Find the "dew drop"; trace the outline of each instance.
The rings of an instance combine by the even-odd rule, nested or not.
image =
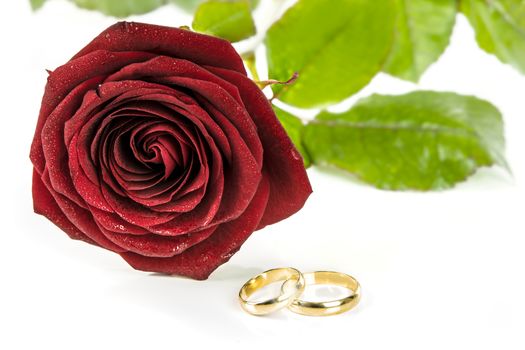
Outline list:
[[[300,160],[301,158],[301,157],[297,150],[293,149],[291,151],[291,156],[296,160]]]
[[[124,28],[127,33],[132,33],[135,29],[136,31],[136,27],[134,23],[134,22],[124,22]]]

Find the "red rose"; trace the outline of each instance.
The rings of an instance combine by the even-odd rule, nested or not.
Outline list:
[[[210,273],[234,254],[253,231],[286,218],[299,210],[312,191],[301,158],[284,131],[265,96],[247,76],[241,59],[229,43],[220,39],[179,29],[144,24],[123,22],[108,28],[64,65],[50,73],[31,150],[31,159],[34,165],[33,192],[35,212],[47,217],[74,239],[79,239],[118,253],[133,267],[141,270],[188,276],[197,279],[206,279]]]

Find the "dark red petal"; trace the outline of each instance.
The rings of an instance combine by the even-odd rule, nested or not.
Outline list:
[[[102,77],[121,68],[129,64],[146,60],[154,56],[153,54],[137,52],[125,52],[115,53],[101,50],[93,52],[58,68],[49,75],[43,99],[32,145],[31,146],[31,159],[38,173],[42,174],[44,170],[45,160],[42,148],[42,143],[41,134],[48,117],[61,101],[76,87],[88,80],[98,77]]]
[[[115,188],[103,184],[101,187],[104,197],[116,213],[124,219],[124,220],[139,226],[146,227],[152,232],[164,235],[172,235],[183,234],[192,231],[210,223],[219,207],[223,188],[222,179],[214,174],[211,189],[207,193],[206,197],[197,208],[184,217],[169,213],[163,213],[152,211],[133,202],[114,192]],[[212,169],[217,165],[215,172],[219,172],[222,166],[220,157],[215,155],[216,160]],[[170,222],[170,229],[167,229],[162,226],[154,229],[150,227],[164,224],[172,220],[176,223],[174,228]],[[102,169],[105,182],[108,183],[110,174],[105,175],[103,167]],[[195,186],[190,181],[187,186]]]
[[[229,81],[238,87],[245,105],[257,126],[259,135],[263,145],[264,153],[264,162],[263,171],[270,179],[270,195],[265,214],[261,221],[260,227],[274,223],[286,218],[300,210],[311,193],[312,189],[306,172],[302,158],[275,115],[270,104],[257,85],[243,75],[227,70],[211,67],[206,67],[217,75]]]
[[[185,234],[196,230],[200,228],[205,228],[214,225],[213,220],[220,206],[222,195],[224,192],[224,177],[218,177],[208,184],[208,190],[204,198],[199,205],[189,212],[180,214],[171,220],[161,224],[153,225],[146,227],[153,233],[170,236]],[[166,213],[158,213],[162,215]]]
[[[198,191],[191,192],[183,196],[179,197],[174,201],[163,204],[158,205],[151,207],[152,210],[160,212],[176,212],[181,213],[188,212],[194,209],[201,202],[204,195],[202,188]]]
[[[201,104],[206,106],[210,113],[215,117],[214,121],[218,123],[223,122],[223,126],[227,132],[231,147],[236,149],[233,153],[231,168],[228,174],[228,167],[224,167],[225,175],[225,185],[227,197],[223,197],[223,203],[221,211],[212,224],[220,223],[237,217],[246,207],[253,196],[260,180],[261,163],[257,160],[262,154],[261,142],[252,121],[243,106],[239,105],[228,93],[217,84],[208,81],[192,79],[184,77],[171,77],[170,82],[189,89],[201,95]],[[238,121],[237,131],[242,131],[241,136],[230,123],[233,119]],[[255,150],[255,155],[245,148],[249,144],[253,145],[251,151]],[[169,227],[170,223],[162,225],[163,229]],[[177,224],[178,220],[173,222]]]
[[[36,213],[44,216],[68,234],[70,238],[87,242],[91,244],[97,245],[93,240],[88,237],[73,224],[69,220],[64,214],[42,181],[39,175],[35,169],[33,172],[33,184],[32,188],[34,207],[35,214]]]
[[[118,71],[108,76],[105,82],[135,80],[154,82],[159,82],[159,79],[174,77],[183,77],[212,82],[220,86],[225,90],[240,104],[242,104],[242,100],[236,86],[205,69],[199,65],[186,59],[182,59],[164,56],[158,56],[147,61],[131,64],[124,67]],[[192,102],[190,97],[188,104]]]
[[[258,226],[267,204],[269,193],[269,182],[264,178],[260,183],[258,190],[247,210],[238,219],[220,225],[214,233],[209,238],[178,255],[167,258],[156,258],[148,257],[134,253],[121,253],[120,255],[133,267],[139,270],[186,276],[196,279],[202,280],[206,279],[217,267],[226,262],[239,250],[242,245]]]
[[[235,126],[243,141],[249,148],[257,163],[261,165],[263,149],[257,133],[257,127],[243,105],[238,103],[230,94],[219,85],[210,81],[193,79],[184,77],[172,77],[162,79],[164,82],[178,85],[191,90],[199,95],[198,101],[202,104],[204,99],[218,111],[227,117],[227,121]],[[218,123],[220,119],[215,119],[215,122]]]
[[[198,89],[205,97],[198,98],[200,102],[210,114],[205,113],[202,109],[198,110],[187,105],[190,115],[179,109],[179,111],[193,121],[203,133],[212,147],[215,139],[210,139],[207,135],[206,129],[211,129],[216,122],[228,136],[229,149],[233,150],[229,166],[225,165],[223,170],[225,185],[228,191],[224,192],[219,212],[211,223],[213,225],[236,218],[244,211],[255,193],[261,177],[260,171],[262,164],[258,162],[247,145],[248,144],[228,118],[235,114],[249,121],[248,126],[256,133],[249,115],[245,112],[235,108],[235,103],[229,95],[216,84],[207,85],[205,81],[195,80],[191,81],[187,78],[180,78],[184,80],[183,84],[189,87]],[[177,103],[171,95],[156,95],[147,95],[140,98],[151,101],[155,100],[167,103]],[[154,227],[150,229],[176,230],[175,226],[180,226],[185,216],[179,216],[176,220]],[[262,157],[262,149],[257,133],[250,142],[258,157]],[[226,108],[225,103],[231,102],[228,106],[232,109],[227,117],[212,104],[207,98],[218,103],[221,107]],[[205,92],[205,87],[215,88]],[[243,130],[245,135],[251,131]],[[171,105],[176,110],[177,106]],[[215,151],[215,146],[210,148]],[[205,128],[201,127],[203,123]],[[218,131],[213,133],[217,135]]]
[[[96,223],[103,233],[107,230],[118,233],[123,233],[131,235],[143,235],[151,233],[142,227],[136,226],[121,219],[117,214],[104,211],[94,207],[90,207],[89,209],[91,212]]]
[[[132,201],[125,197],[122,197],[117,194],[106,184],[101,184],[102,193],[108,204],[112,207],[113,211],[125,221],[134,225],[146,228],[153,225],[165,223],[177,217],[177,214],[155,212],[147,209],[141,205]]]
[[[50,191],[50,193],[57,205],[62,211],[68,220],[74,225],[83,233],[98,245],[106,249],[116,252],[122,252],[126,250],[119,247],[107,239],[102,233],[93,219],[92,214],[87,210],[77,205],[66,197],[56,192]],[[47,171],[44,171],[42,177],[42,181],[49,190],[51,187]]]
[[[92,90],[87,92],[81,105],[75,114],[66,122],[64,136],[66,143],[70,141],[74,134],[89,123],[97,123],[106,116],[126,103],[134,100],[138,97],[146,94],[150,94],[152,89],[158,93],[169,93],[174,90],[165,86],[139,81],[128,81],[124,82],[119,82],[105,83],[98,86],[96,90]]]
[[[168,114],[157,106],[144,103],[142,107],[134,108],[138,111],[143,110],[145,114],[151,114],[167,120],[173,120],[173,123],[155,121],[150,123],[146,121],[132,131],[131,138],[140,144],[148,144],[148,139],[156,139],[160,150],[156,157],[161,157],[164,151],[166,157],[173,160],[180,158],[180,163],[177,167],[179,172],[176,176],[180,179],[172,177],[167,181],[167,176],[161,176],[157,182],[145,181],[123,184],[132,199],[149,207],[165,204],[182,195],[195,190],[204,191],[208,180],[208,168],[206,151],[201,148],[202,140],[192,127],[184,125],[182,120],[177,124],[172,111]],[[138,159],[142,157],[139,151],[134,149],[135,155]],[[114,151],[117,161],[121,151]],[[166,139],[168,134],[172,136],[173,140]],[[213,142],[209,142],[209,146],[214,148]],[[188,179],[191,171],[192,178]],[[216,158],[221,156],[217,153]],[[160,145],[164,141],[164,146]],[[166,164],[166,159],[162,163]]]
[[[104,232],[107,237],[115,243],[133,253],[148,257],[165,258],[180,254],[191,247],[201,242],[209,237],[213,234],[217,227],[212,227],[184,235],[171,237],[167,236],[161,236],[152,234],[137,236],[112,232]]]
[[[134,204],[130,210],[126,210],[126,199],[121,197],[113,201],[112,208],[127,221],[139,226],[147,227],[151,232],[163,235],[174,235],[187,233],[205,225],[214,225],[234,218],[241,214],[249,203],[255,192],[261,177],[260,170],[261,164],[254,160],[250,151],[244,143],[245,139],[239,136],[235,129],[223,115],[217,110],[215,121],[201,109],[199,114],[195,106],[183,106],[188,112],[176,108],[181,105],[181,101],[164,90],[155,94],[148,94],[147,89],[139,89],[146,86],[155,87],[159,85],[143,82],[127,81],[125,82],[110,82],[102,84],[98,90],[101,99],[105,101],[119,94],[122,96],[126,90],[135,87],[134,93],[141,91],[145,96],[133,96],[130,91],[127,97],[143,101],[155,101],[164,103],[189,118],[205,135],[207,130],[211,130],[211,124],[220,121],[228,134],[230,147],[235,147],[232,171],[228,177],[232,181],[227,185],[230,190],[225,205],[233,210],[225,210],[214,220],[216,211],[220,208],[224,178],[215,179],[215,183],[221,186],[213,185],[206,198],[204,198],[201,205],[190,212],[170,219],[167,216],[155,224],[149,212],[143,216],[138,215],[144,210]],[[246,124],[250,130],[242,130],[245,132],[255,133],[252,137],[252,147],[256,149],[261,158],[262,148],[256,130],[250,117],[227,92],[215,84],[208,85],[203,81],[196,80],[192,83],[191,79],[182,78],[185,85],[194,85],[200,88],[212,87],[220,91],[214,93],[210,91],[203,91],[207,98],[215,102],[223,109],[235,109],[230,115],[238,115],[240,126]],[[76,125],[82,125],[81,116],[84,112],[84,105],[81,110],[68,124],[68,129],[71,134],[76,129]],[[111,194],[108,187],[102,186],[106,200],[111,201],[107,196]],[[111,176],[103,173],[103,177],[107,183],[111,183]],[[211,145],[215,138],[205,137]],[[219,131],[214,129],[214,136],[219,136]],[[92,119],[84,124],[87,126],[94,120]],[[113,184],[110,189],[114,189],[119,185]],[[213,162],[214,168],[219,162]],[[132,107],[137,110],[137,105]],[[152,108],[148,107],[145,111]]]
[[[106,82],[135,79],[140,79],[166,85],[180,85],[197,92],[212,103],[228,117],[230,123],[234,125],[251,151],[258,163],[262,162],[262,149],[252,119],[247,115],[237,87],[207,70],[189,61],[165,57],[157,57],[148,61],[129,65],[107,78]],[[195,113],[195,109],[201,109],[200,105],[192,105],[196,102],[190,99],[184,106],[179,106],[186,109],[191,113]],[[184,102],[180,95],[179,100]]]
[[[230,43],[224,40],[214,37],[200,34],[187,30],[141,23],[125,22],[119,22],[105,30],[83,49],[73,57],[77,58],[83,56],[93,51],[102,49],[110,51],[142,51],[189,60],[198,64],[207,65],[235,70],[246,75],[242,60]]]
[[[79,163],[79,155],[77,145],[77,136],[76,134],[69,146],[68,155],[68,161],[69,169],[68,173],[70,176],[76,191],[83,199],[86,203],[101,210],[108,211],[108,212],[112,211],[111,207],[107,202],[103,196],[99,185],[94,183],[87,177]]]
[[[74,88],[60,103],[49,116],[45,122],[40,135],[43,154],[46,162],[46,168],[49,174],[50,181],[55,191],[65,196],[80,206],[85,207],[85,204],[77,192],[69,176],[67,146],[64,142],[64,125],[67,120],[72,117],[80,105],[86,92],[99,84],[102,80],[98,77],[86,81]]]
[[[228,190],[224,192],[220,210],[216,216],[216,223],[233,219],[240,215],[248,205],[252,198],[262,176],[262,163],[257,163],[248,150],[243,140],[235,127],[231,126],[228,122],[228,117],[223,114],[210,103],[203,98],[201,103],[221,126],[222,125],[229,137],[229,141],[233,150],[230,162],[224,169],[225,186]]]
[[[106,83],[102,84],[98,90],[98,95],[93,92],[88,93],[86,97],[85,102],[75,117],[66,123],[66,139],[72,139],[80,126],[88,127],[86,130],[94,129],[89,126],[97,122],[94,118],[89,118],[90,112],[96,109],[96,106],[118,96],[123,96],[128,90],[129,94],[128,98],[137,98],[136,93],[147,94],[143,98],[148,98],[147,91],[142,91],[140,87],[154,87],[158,89],[159,85],[150,83],[129,81],[128,82]],[[116,199],[112,193],[120,185],[113,183],[110,187],[102,185],[100,186],[106,201],[111,207],[111,211],[117,212],[124,220],[136,225],[145,227],[163,223],[176,217],[176,215],[155,212],[129,202],[129,198],[125,198],[123,193],[116,193]],[[154,230],[159,234],[173,235],[185,233],[189,230],[193,230],[203,225],[208,223],[215,214],[222,191],[222,183],[211,192],[211,194],[201,210],[192,213],[191,217],[184,219],[176,232],[167,232],[167,230]],[[113,174],[108,173],[102,166],[102,176],[106,183],[111,183]],[[164,87],[154,92],[161,92],[166,93],[174,90]],[[83,134],[81,130],[80,135],[90,135],[92,131]],[[195,213],[199,213],[203,216],[197,219]],[[201,122],[200,129],[206,131]],[[98,143],[95,139],[92,144]],[[188,221],[193,221],[192,226]],[[199,122],[195,117],[194,121]],[[86,146],[86,141],[82,143]],[[175,97],[171,100],[175,101]]]

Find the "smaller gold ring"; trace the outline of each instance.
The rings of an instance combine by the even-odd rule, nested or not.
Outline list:
[[[247,312],[254,315],[265,315],[288,306],[304,291],[305,285],[305,281],[301,272],[293,268],[289,267],[287,268],[279,268],[266,271],[248,280],[241,288],[239,292],[239,301],[242,308]],[[281,294],[274,298],[260,302],[250,301],[248,299],[254,292],[270,284],[279,281],[283,281],[283,285],[281,289]]]
[[[346,297],[341,299],[322,302],[312,302],[297,298],[287,307],[292,311],[299,314],[310,316],[326,316],[338,314],[348,311],[357,305],[360,299],[360,286],[357,280],[353,277],[343,273],[328,271],[315,271],[317,272],[304,273],[303,275],[307,285],[321,284],[334,285],[346,288],[353,292],[352,294]]]

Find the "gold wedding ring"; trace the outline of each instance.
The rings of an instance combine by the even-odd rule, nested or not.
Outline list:
[[[343,273],[328,271],[317,271],[303,274],[307,286],[308,285],[320,284],[327,285],[335,285],[349,289],[352,293],[348,296],[341,299],[322,302],[317,302],[307,301],[297,297],[288,307],[292,311],[299,314],[310,316],[326,316],[338,314],[348,311],[358,304],[360,297],[360,286],[357,280],[351,276]]]
[[[255,315],[265,315],[286,307],[290,305],[303,291],[305,287],[305,281],[301,272],[293,268],[279,268],[266,271],[252,278],[243,285],[239,292],[239,301],[242,308],[249,313]],[[256,291],[272,283],[283,281],[280,295],[274,298],[259,302],[249,301],[249,297]]]
[[[338,314],[348,311],[356,306],[360,299],[360,283],[353,277],[343,273],[331,271],[316,271],[303,274],[292,267],[268,270],[254,277],[245,283],[239,292],[239,301],[243,309],[249,313],[255,315],[264,315],[278,310],[285,307],[296,313],[309,316],[326,316]],[[348,289],[351,293],[347,296],[341,299],[318,302],[303,300],[301,297],[306,285],[320,285],[318,284],[337,286]],[[272,283],[282,281],[280,296],[260,302],[249,301],[249,298],[258,290]]]

